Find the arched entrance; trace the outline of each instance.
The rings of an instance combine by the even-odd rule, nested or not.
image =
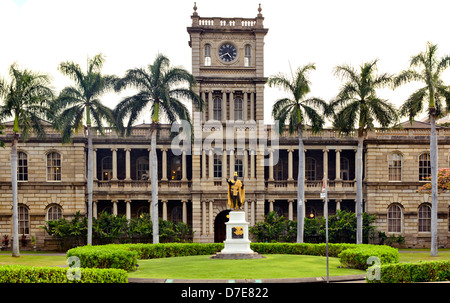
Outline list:
[[[226,238],[226,227],[225,223],[228,222],[229,218],[229,214],[230,210],[224,210],[217,215],[214,222],[214,242],[217,243],[222,243]]]

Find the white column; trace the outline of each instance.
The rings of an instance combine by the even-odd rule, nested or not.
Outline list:
[[[97,148],[94,148],[93,151],[93,179],[94,181],[98,180],[97,175]]]
[[[295,151],[291,148],[287,150],[288,152],[288,180],[291,181],[293,180],[293,151]]]
[[[202,149],[202,179],[206,180],[207,179],[207,175],[206,158],[206,153],[205,149]]]
[[[202,200],[202,235],[206,235],[206,201],[204,200]]]
[[[182,205],[182,219],[183,223],[187,224],[187,202],[189,201],[185,200],[183,200],[181,201]]]
[[[98,215],[98,204],[97,206],[98,201],[93,201],[93,218],[97,219]]]
[[[211,120],[214,118],[213,113],[213,105],[212,92],[208,92],[208,109],[209,115],[208,119]]]
[[[273,172],[274,174],[273,167],[274,163],[273,162],[273,150],[271,147],[269,150],[269,176],[268,181],[274,181]]]
[[[235,161],[234,150],[229,150],[230,154],[230,178],[233,178],[234,177],[235,167]]]
[[[245,201],[244,206],[245,218],[246,222],[249,222],[249,206],[248,208],[249,201]]]
[[[131,201],[129,200],[127,200],[125,201],[126,205],[126,218],[127,220],[131,220]]]
[[[187,169],[186,156],[186,152],[184,149],[182,152],[182,180],[185,181],[187,180]]]
[[[248,101],[247,93],[246,91],[242,94],[244,95],[243,98],[243,121],[247,121],[248,119],[247,107]]]
[[[254,226],[256,221],[255,218],[255,208],[256,202],[257,201],[253,200],[251,202],[251,225]]]
[[[272,212],[274,209],[274,201],[276,201],[272,199],[270,200],[269,201],[269,212]]]
[[[213,235],[213,201],[211,200],[209,200],[209,235]]]
[[[253,150],[249,150],[250,154],[250,164],[251,162],[250,175],[251,179],[255,179],[255,151]]]
[[[161,149],[162,153],[162,180],[167,180],[167,148],[163,148]]]
[[[222,177],[225,178],[230,178],[232,177],[228,175],[227,166],[227,150],[225,149],[223,150],[222,159]]]
[[[125,161],[126,173],[125,180],[131,180],[131,176],[130,165],[131,165],[130,152],[131,149],[129,148],[125,148]]]
[[[341,180],[340,175],[340,154],[342,150],[341,149],[337,149],[335,150],[336,154],[336,176],[335,180]]]
[[[248,179],[248,158],[247,151],[244,147],[243,152],[243,177],[244,179]]]
[[[224,89],[222,92],[222,101],[221,105],[222,113],[222,120],[223,122],[227,120],[227,110],[226,103],[227,99],[226,92]]]
[[[112,201],[113,205],[113,215],[116,216],[117,216],[118,211],[117,210],[117,205],[118,201],[116,200],[114,200]]]
[[[342,200],[341,199],[337,199],[336,202],[336,210],[340,210],[341,208],[341,204]]]
[[[162,202],[162,218],[163,220],[167,220],[167,202],[169,201],[165,200],[160,201]]]
[[[113,148],[111,149],[112,153],[112,180],[117,180],[117,148]]]
[[[328,180],[328,149],[324,149],[323,152],[323,174]]]
[[[214,177],[214,164],[213,166],[214,162],[213,160],[214,158],[213,151],[211,148],[209,151],[209,179],[213,179]]]
[[[255,116],[254,99],[254,94],[256,93],[252,92],[250,94],[250,120],[255,120]]]
[[[294,200],[290,199],[292,200],[288,200],[288,220],[291,220],[292,222],[293,218],[293,206]]]
[[[234,121],[235,120],[234,113],[234,94],[232,90],[230,93],[230,120]]]

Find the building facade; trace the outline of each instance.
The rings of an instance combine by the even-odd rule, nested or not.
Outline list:
[[[191,26],[187,28],[192,55],[192,72],[198,83],[196,90],[205,102],[205,109],[200,113],[193,107],[194,141],[187,146],[173,145],[172,125],[161,125],[157,138],[159,214],[163,220],[182,221],[193,227],[195,242],[220,242],[224,240],[228,210],[226,180],[236,172],[243,181],[246,189],[246,202],[244,206],[248,222],[252,225],[264,219],[264,215],[272,210],[292,220],[296,220],[298,161],[298,137],[287,133],[277,136],[272,130],[273,126],[264,124],[264,40],[268,30],[264,25],[260,7],[256,18],[241,18],[199,17],[195,6]],[[363,201],[364,211],[377,216],[375,225],[387,235],[404,235],[407,247],[429,247],[431,236],[431,195],[415,192],[423,184],[430,173],[429,142],[429,124],[417,122],[411,126],[408,122],[399,130],[376,130],[367,134],[364,143]],[[42,249],[49,248],[51,239],[41,227],[48,220],[73,217],[77,211],[86,216],[87,209],[86,162],[87,139],[84,133],[77,134],[71,144],[62,145],[60,136],[48,124],[46,141],[33,138],[19,144],[18,171],[19,233],[28,239],[35,238],[37,247]],[[150,124],[136,125],[130,137],[120,137],[111,128],[104,136],[94,135],[94,165],[93,217],[104,211],[132,218],[150,212],[151,192],[149,169]],[[303,135],[305,150],[305,215],[309,217],[324,216],[324,201],[320,197],[323,175],[328,176],[329,213],[333,214],[338,209],[354,211],[356,198],[356,158],[357,136],[342,137],[329,128],[318,134],[306,130]],[[0,235],[12,235],[12,203],[10,165],[10,148],[12,125],[6,124],[5,134],[0,139],[6,142],[6,147],[0,151]],[[439,194],[438,225],[438,240],[440,248],[449,244],[449,216],[450,194]],[[450,166],[450,129],[442,127],[438,129],[439,157],[439,168]]]

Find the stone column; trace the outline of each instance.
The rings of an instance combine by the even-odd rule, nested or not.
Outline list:
[[[252,92],[250,94],[250,120],[255,120],[255,115],[254,100],[254,98],[255,100],[254,95],[256,93]]]
[[[234,177],[235,167],[235,162],[234,151],[232,148],[230,151],[229,149],[230,157],[230,178],[233,178]]]
[[[248,101],[247,92],[244,92],[243,95],[243,121],[247,121],[248,119],[247,107]]]
[[[255,179],[255,151],[253,150],[249,150],[250,154],[250,164],[251,162],[250,175],[251,179]]]
[[[117,148],[113,148],[111,149],[112,153],[112,179],[110,180],[117,180]]]
[[[209,179],[211,179],[211,181],[214,177],[214,164],[213,166],[214,162],[213,160],[214,158],[213,149],[210,149],[209,152]]]
[[[288,152],[288,181],[292,181],[293,179],[293,151],[295,151],[291,148],[287,150]]]
[[[206,200],[202,200],[202,207],[201,205],[202,211],[202,235],[206,235]]]
[[[97,219],[98,215],[98,204],[97,206],[98,201],[93,201],[93,218]]]
[[[186,152],[184,149],[182,152],[182,181],[187,181],[187,173]]]
[[[323,176],[327,178],[328,180],[328,149],[323,149]]]
[[[341,180],[340,175],[340,161],[341,157],[340,159],[340,154],[342,150],[341,149],[337,149],[335,150],[336,154],[336,176],[335,180]]]
[[[272,212],[274,209],[274,204],[275,200],[272,199],[268,201],[269,203],[269,212]]]
[[[125,201],[126,205],[126,218],[127,220],[131,220],[131,201],[129,200],[127,200]]]
[[[209,200],[209,235],[213,235],[213,200]]]
[[[116,200],[114,200],[112,201],[113,205],[113,215],[116,216],[117,216],[118,210],[117,212],[117,207],[118,201]]]
[[[181,200],[182,206],[182,219],[183,223],[187,224],[187,202],[189,201],[185,200]]]
[[[256,202],[257,201],[253,200],[251,202],[251,211],[250,209],[251,215],[251,222],[250,222],[252,226],[254,226],[256,221],[255,220],[255,210]]]
[[[225,90],[222,90],[222,100],[221,104],[222,114],[222,122],[225,122],[227,119],[227,106],[226,108],[227,95]]]
[[[214,119],[213,110],[213,103],[212,92],[208,92],[208,109],[209,115],[208,120],[212,120]]]
[[[205,149],[202,149],[202,179],[205,180],[207,179],[207,174],[206,157],[206,153]]]
[[[234,113],[234,100],[235,100],[233,91],[231,91],[230,94],[230,120],[234,121],[235,120]]]
[[[273,162],[273,150],[271,147],[269,150],[269,176],[268,181],[274,181],[273,172],[274,174],[273,167],[274,163]]]
[[[248,160],[247,151],[244,147],[243,152],[243,177],[244,179],[248,179]]]
[[[222,159],[222,178],[228,178],[229,176],[227,170],[227,150],[225,149],[223,150]]]
[[[336,211],[341,209],[341,204],[342,200],[340,199],[336,199]]]
[[[165,200],[160,201],[162,202],[162,218],[163,220],[167,220],[167,202],[169,201]]]
[[[93,151],[93,180],[96,181],[98,180],[97,175],[97,148],[94,148]]]
[[[161,149],[162,153],[162,180],[168,181],[167,180],[167,148],[163,148]]]
[[[288,220],[293,220],[293,205],[294,201],[295,200],[291,199],[289,200],[288,201]]]
[[[125,161],[126,161],[125,165],[126,169],[125,168],[126,172],[125,180],[131,180],[131,174],[130,167],[131,163],[130,154],[131,149],[129,148],[125,148]]]
[[[201,98],[207,106],[206,107],[208,106],[206,98],[206,94],[203,90],[201,93]],[[205,109],[202,113],[202,118],[203,122],[204,122],[208,121],[206,119],[206,111]]]

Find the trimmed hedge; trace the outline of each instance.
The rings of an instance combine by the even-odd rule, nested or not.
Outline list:
[[[364,270],[373,264],[367,264],[367,260],[371,257],[378,257],[380,261],[380,264],[399,263],[399,254],[397,249],[388,246],[368,245],[362,245],[349,249],[341,251],[338,256],[342,265],[345,267],[360,269]]]
[[[128,283],[128,276],[127,272],[121,269],[108,269],[86,268],[80,268],[80,274],[79,279],[73,279],[72,281],[67,278],[67,273],[70,268],[54,267],[38,267],[19,265],[8,265],[4,266],[0,266],[0,283]]]
[[[366,281],[369,283],[399,283],[422,282],[450,281],[450,261],[422,261],[418,263],[407,263],[387,264],[379,266],[380,280],[375,279],[369,280],[366,276]],[[377,270],[375,266],[369,268],[369,271],[373,270]]]

